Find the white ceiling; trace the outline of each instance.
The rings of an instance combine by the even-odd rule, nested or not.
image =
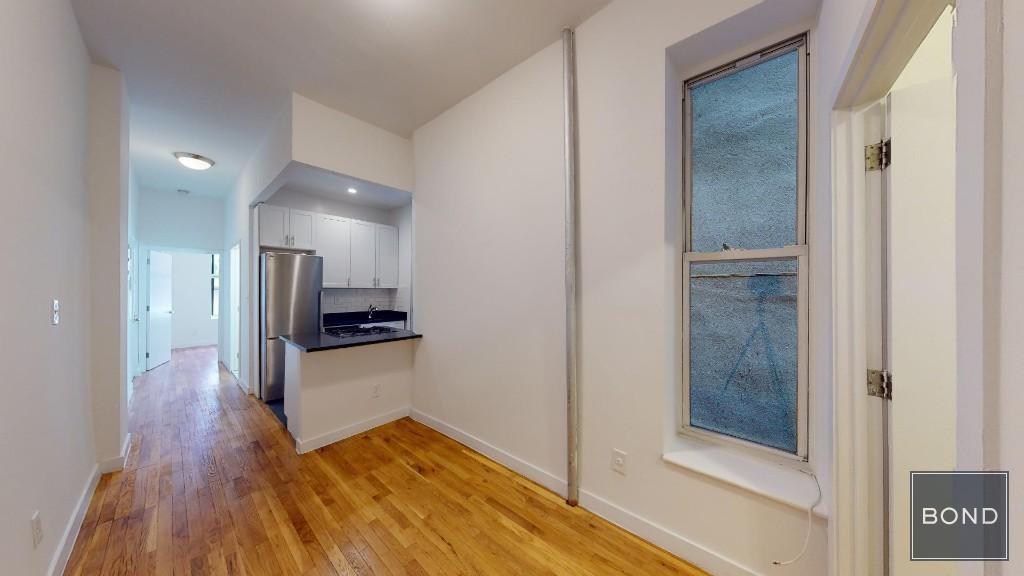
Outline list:
[[[576,25],[607,4],[605,0],[72,0],[87,44],[95,61],[118,68],[125,75],[131,110],[132,161],[139,186],[169,190],[185,188],[198,195],[226,195],[291,90],[405,137],[412,131],[558,38],[561,27]],[[170,154],[177,150],[199,153],[218,161],[213,169],[200,173],[179,168]]]

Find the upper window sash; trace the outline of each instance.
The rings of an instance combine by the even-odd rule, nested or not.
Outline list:
[[[796,141],[797,149],[793,151],[796,157],[795,176],[796,189],[795,234],[795,245],[806,245],[806,239],[807,131],[807,95],[808,87],[807,45],[806,34],[773,45],[763,50],[687,80],[683,87],[683,113],[684,183],[683,207],[685,236],[684,241],[684,252],[694,252],[693,227],[693,128],[692,91],[698,87],[792,52],[797,54],[797,101],[796,120],[797,128]],[[745,249],[743,245],[732,248]]]

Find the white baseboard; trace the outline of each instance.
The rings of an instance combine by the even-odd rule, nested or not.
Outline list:
[[[562,479],[499,448],[483,440],[449,424],[415,409],[411,411],[412,419],[437,431],[469,447],[563,497],[567,494],[567,481]]]
[[[89,478],[79,498],[72,515],[59,541],[55,554],[51,561],[47,571],[47,576],[56,576],[63,573],[75,544],[91,500],[101,475],[98,465],[94,465]]]
[[[591,512],[696,566],[712,574],[720,576],[761,576],[759,572],[728,559],[660,525],[635,514],[586,490],[581,490],[579,505]]]
[[[408,416],[410,412],[410,407],[402,407],[344,427],[307,439],[295,439],[296,450],[299,454],[303,454],[367,431],[371,429]]]
[[[125,463],[127,459],[131,444],[131,433],[128,433],[125,438],[119,456],[104,460],[98,463],[98,469],[100,474],[104,474],[123,470]]]

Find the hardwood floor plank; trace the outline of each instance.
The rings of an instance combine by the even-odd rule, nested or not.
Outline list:
[[[230,375],[217,364],[215,348],[174,351],[171,362],[137,378],[130,417],[131,451],[123,472],[104,475],[97,485],[64,574],[77,576],[99,574],[161,575],[444,576],[522,575],[593,576],[632,574],[701,576],[700,570],[580,508],[570,508],[556,495],[442,434],[406,418],[300,456],[294,452],[294,442],[266,405],[242,392]]]

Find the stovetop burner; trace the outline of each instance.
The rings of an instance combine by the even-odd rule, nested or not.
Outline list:
[[[325,332],[333,336],[342,338],[347,337],[364,336],[391,333],[398,330],[394,328],[385,326],[345,326],[341,327],[325,329]]]

